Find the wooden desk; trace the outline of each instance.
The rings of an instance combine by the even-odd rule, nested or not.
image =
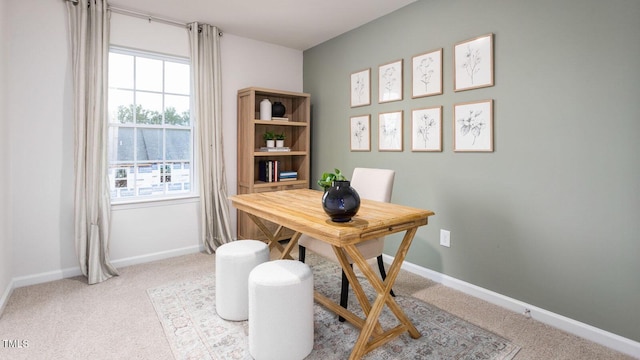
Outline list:
[[[237,195],[229,197],[232,203],[238,210],[245,211],[268,237],[270,248],[276,247],[282,252],[281,258],[291,259],[290,252],[296,246],[299,236],[303,233],[331,244],[362,308],[365,315],[364,320],[316,291],[313,299],[342,317],[362,330],[349,359],[359,359],[365,354],[407,331],[413,339],[422,336],[389,294],[391,290],[418,227],[428,224],[428,219],[434,212],[395,204],[366,200],[362,200],[359,212],[349,223],[333,223],[323,210],[321,202],[322,192],[308,189],[291,190]],[[356,243],[404,231],[406,232],[384,282],[373,271],[356,247]],[[347,259],[347,255],[351,257],[378,294],[373,304],[369,302],[354,272]],[[378,319],[385,304],[400,321],[400,325],[388,330],[382,329]],[[284,228],[288,228],[296,232],[284,249],[277,241],[278,235]],[[276,223],[280,226],[273,233],[264,224],[262,219]]]

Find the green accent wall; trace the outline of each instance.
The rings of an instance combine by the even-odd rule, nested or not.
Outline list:
[[[640,2],[635,0],[564,0],[520,1],[424,0],[410,5],[304,52],[304,90],[312,96],[312,178],[336,167],[349,175],[355,167],[377,167],[397,170],[392,202],[433,210],[437,214],[417,233],[407,261],[636,341],[640,341]],[[495,86],[460,92],[453,92],[453,44],[488,33],[494,33]],[[453,151],[453,104],[484,99],[494,99],[494,153],[457,153]],[[411,57],[438,48],[444,48],[443,95],[411,99]],[[443,105],[443,152],[411,152],[410,123],[411,109]],[[403,101],[378,104],[378,66],[402,58],[404,66]],[[378,113],[403,110],[403,152],[378,152]],[[350,108],[349,74],[371,67],[372,105]],[[350,152],[349,117],[371,114],[371,152]],[[439,229],[451,230],[451,248],[439,246]],[[401,238],[389,237],[384,252],[393,254]]]

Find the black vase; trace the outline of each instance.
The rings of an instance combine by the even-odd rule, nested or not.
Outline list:
[[[286,110],[284,105],[280,102],[274,102],[272,105],[272,117],[283,117],[283,114],[284,116]]]
[[[332,185],[333,186],[326,190],[322,198],[323,209],[330,217],[333,222],[346,222],[350,221],[352,217],[356,215],[361,203],[359,195],[354,188],[350,186],[350,181],[333,181]]]

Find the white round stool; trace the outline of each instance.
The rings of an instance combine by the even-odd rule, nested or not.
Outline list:
[[[269,260],[270,251],[266,243],[255,240],[239,240],[223,244],[217,248],[215,254],[215,275],[216,287],[215,291],[216,311],[221,318],[228,320],[239,321],[248,319],[248,279],[250,271],[256,266]]]
[[[258,265],[251,272],[249,276],[249,351],[252,357],[257,360],[300,360],[306,357],[312,351],[314,339],[313,277],[312,272],[308,265],[296,260],[275,260]]]

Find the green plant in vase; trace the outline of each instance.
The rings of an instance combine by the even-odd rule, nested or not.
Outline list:
[[[321,178],[317,181],[317,184],[325,190],[325,191],[332,186],[333,181],[343,181],[348,180],[341,172],[340,170],[336,168],[333,173],[329,172],[325,172],[323,173]]]

